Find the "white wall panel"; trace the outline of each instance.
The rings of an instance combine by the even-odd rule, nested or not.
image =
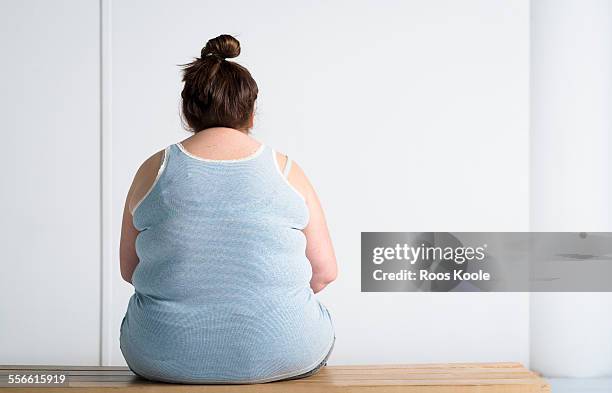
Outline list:
[[[0,2],[0,37],[2,86],[0,90],[0,111],[2,143],[0,158],[0,243],[2,250],[2,272],[0,278],[0,364],[67,364],[94,365],[99,363],[100,311],[100,195],[99,181],[100,167],[99,144],[100,140],[99,3],[95,0],[34,1],[4,0]]]
[[[528,231],[529,211],[528,179],[529,173],[528,91],[529,5],[527,1],[338,1],[334,2],[234,1],[128,1],[112,2],[112,165],[112,226],[114,233],[111,292],[110,363],[124,363],[118,346],[119,325],[133,288],[121,281],[118,268],[118,246],[121,212],[128,187],[138,165],[152,153],[188,135],[180,129],[179,112],[180,73],[177,64],[188,62],[210,38],[223,33],[235,34],[244,48],[238,61],[251,70],[260,87],[257,124],[254,136],[293,156],[312,179],[326,209],[340,264],[340,279],[320,295],[333,314],[338,338],[331,364],[350,363],[457,361],[528,361],[529,295],[521,293],[456,294],[424,293],[360,294],[360,231]]]
[[[534,0],[532,4],[532,41],[531,62],[532,66],[531,201],[531,226],[534,231],[612,231],[611,182],[612,84],[612,2],[605,0]],[[584,377],[612,375],[612,293],[532,293],[531,298],[531,358],[533,368],[549,376]]]

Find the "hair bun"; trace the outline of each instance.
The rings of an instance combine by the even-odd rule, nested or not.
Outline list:
[[[209,40],[206,45],[201,51],[201,57],[203,58],[209,55],[213,55],[223,59],[229,58],[233,58],[237,57],[240,53],[240,44],[237,39],[230,35],[221,35],[217,37]]]

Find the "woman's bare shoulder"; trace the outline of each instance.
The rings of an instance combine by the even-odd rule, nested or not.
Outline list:
[[[128,194],[128,206],[131,213],[132,213],[136,207],[148,192],[153,185],[164,160],[165,150],[160,150],[148,158],[142,163],[137,171],[132,183],[132,185]]]
[[[300,194],[304,197],[307,202],[310,199],[313,193],[313,187],[308,179],[308,178],[303,170],[300,166],[295,160],[291,159],[291,167],[289,172],[286,177],[288,182],[298,190]],[[288,160],[288,156],[280,152],[276,152],[276,157],[279,169],[283,173],[287,164]]]

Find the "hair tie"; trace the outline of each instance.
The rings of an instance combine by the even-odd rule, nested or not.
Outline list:
[[[225,59],[225,58],[221,56],[216,53],[208,53],[204,56],[209,57],[214,57],[222,61],[226,60]]]

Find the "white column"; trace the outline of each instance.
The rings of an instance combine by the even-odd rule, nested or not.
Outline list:
[[[611,165],[612,99],[612,1],[600,0],[533,0],[531,22],[531,88],[531,229],[535,231],[612,231],[611,218]],[[612,375],[612,293],[532,293],[530,314],[531,368],[548,376],[582,377]]]

